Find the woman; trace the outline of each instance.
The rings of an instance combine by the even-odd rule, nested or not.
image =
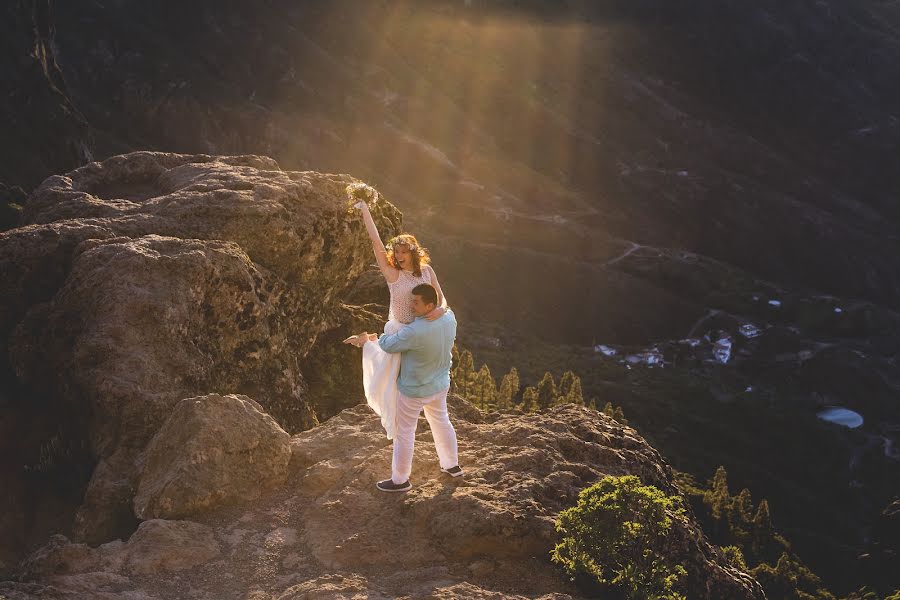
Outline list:
[[[385,335],[395,333],[405,324],[411,323],[416,318],[412,310],[412,288],[422,283],[428,283],[435,287],[438,295],[438,307],[424,318],[431,320],[441,317],[447,309],[447,303],[433,268],[429,265],[430,259],[427,250],[420,245],[414,236],[407,234],[397,236],[388,241],[387,248],[382,242],[367,203],[362,201],[353,205],[361,211],[368,234],[371,240],[377,264],[387,283],[390,293],[390,306],[388,320],[384,328]],[[393,439],[396,426],[397,403],[399,395],[397,382],[400,366],[400,353],[385,353],[377,343],[362,343],[363,385],[368,404],[380,417],[388,439]],[[355,343],[356,337],[346,338],[345,343]]]

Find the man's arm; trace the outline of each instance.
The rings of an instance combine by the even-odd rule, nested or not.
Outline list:
[[[415,347],[415,338],[416,340],[415,329],[410,325],[402,327],[396,334],[387,334],[382,336],[378,339],[378,343],[382,350],[389,353],[397,353],[409,350]]]

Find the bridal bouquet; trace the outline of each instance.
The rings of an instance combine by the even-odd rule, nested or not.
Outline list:
[[[359,202],[363,202],[367,203],[372,202],[377,198],[378,194],[375,189],[368,185],[363,183],[354,183],[347,186],[346,190],[351,200],[354,201],[354,206],[358,205]]]

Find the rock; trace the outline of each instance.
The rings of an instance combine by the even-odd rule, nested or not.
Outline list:
[[[156,519],[143,522],[125,546],[124,571],[137,574],[155,574],[168,571],[182,570],[206,563],[220,554],[220,548],[211,529],[203,525],[187,521],[171,521]]]
[[[421,418],[412,475],[413,490],[405,494],[382,494],[373,485],[390,472],[391,450],[376,415],[364,404],[345,410],[318,426],[290,437],[289,479],[278,489],[261,496],[249,506],[225,506],[196,513],[197,522],[146,520],[127,542],[113,541],[94,549],[59,537],[30,557],[20,572],[21,584],[51,586],[61,594],[76,590],[129,594],[159,597],[294,599],[380,598],[517,600],[526,597],[559,600],[584,597],[548,556],[557,540],[553,525],[560,511],[574,504],[580,491],[604,476],[632,474],[672,495],[678,493],[670,466],[636,431],[592,410],[570,404],[539,414],[496,414],[490,422],[468,421],[459,410],[452,419],[460,442],[460,461],[467,475],[455,479],[441,473],[425,418]],[[688,569],[685,593],[691,599],[763,599],[762,591],[753,579],[728,567],[689,514],[677,521],[662,550]]]
[[[323,331],[336,329],[347,317],[340,305],[371,261],[371,247],[359,217],[350,210],[345,191],[350,176],[282,171],[273,159],[253,155],[221,157],[137,151],[86,165],[65,175],[50,177],[32,193],[24,209],[24,226],[0,234],[0,340],[0,363],[9,365],[18,390],[47,402],[48,430],[92,416],[87,427],[69,426],[68,436],[87,441],[96,467],[76,519],[75,535],[94,544],[127,534],[135,525],[128,511],[136,484],[135,460],[181,399],[213,393],[242,393],[256,400],[285,430],[300,431],[318,423],[317,408],[308,396],[300,365]],[[383,235],[392,235],[400,225],[399,211],[382,201],[372,210]]]
[[[210,394],[206,396],[185,399],[178,403],[166,421],[151,441],[141,460],[142,465],[134,502],[134,513],[139,518],[180,518],[223,503],[256,499],[263,492],[284,482],[291,453],[288,434],[254,401],[246,396]]]
[[[57,534],[52,536],[48,542],[25,559],[19,567],[21,577],[25,579],[39,579],[59,574],[80,573],[96,570],[100,568],[100,559],[97,552],[85,544],[72,543],[65,536]]]
[[[83,544],[70,542],[65,536],[57,535],[21,563],[18,576],[21,581],[36,580],[55,585],[68,591],[95,592],[109,586],[126,587],[132,585],[130,577],[136,575],[156,575],[167,572],[184,570],[203,564],[219,556],[221,551],[212,529],[196,522],[155,519],[143,522],[126,543],[118,540],[93,548]]]
[[[334,599],[359,600],[387,600],[391,597],[376,593],[370,593],[366,580],[359,576],[326,575],[291,587],[278,596],[278,600],[330,600]]]
[[[321,426],[293,437],[294,469],[300,469],[300,489],[317,499],[305,512],[305,538],[314,557],[329,569],[423,569],[434,564],[464,564],[474,583],[499,579],[516,580],[522,589],[539,590],[549,578],[561,577],[545,558],[557,540],[553,523],[558,512],[575,503],[579,492],[605,475],[633,474],[671,494],[678,493],[670,466],[634,430],[590,409],[572,405],[556,408],[544,414],[501,415],[491,423],[470,422],[458,416],[453,420],[460,442],[460,462],[467,474],[456,481],[440,474],[430,432],[419,430],[412,476],[413,490],[400,497],[377,493],[373,484],[390,473],[391,445],[385,444],[366,406],[347,409]],[[691,598],[763,598],[761,590],[754,580],[725,566],[695,522],[679,522],[664,551],[679,558],[691,574]],[[388,554],[380,551],[385,540],[401,540]]]

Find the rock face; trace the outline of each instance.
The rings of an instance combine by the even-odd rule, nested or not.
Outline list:
[[[189,531],[184,521],[147,521],[126,543],[112,542],[93,550],[58,538],[26,560],[19,571],[19,582],[0,585],[0,592],[31,599],[52,586],[62,594],[76,577],[83,583],[89,572],[97,583],[93,591],[120,594],[109,597],[292,598],[577,598],[579,593],[548,557],[555,541],[553,523],[559,511],[575,503],[579,491],[605,475],[634,474],[670,493],[677,493],[670,466],[636,432],[596,412],[577,406],[560,407],[542,415],[482,414],[454,398],[449,410],[460,441],[460,462],[467,474],[457,480],[440,472],[431,436],[422,418],[411,479],[414,489],[406,494],[382,494],[373,485],[390,472],[391,448],[375,415],[364,405],[348,409],[319,426],[291,437],[290,477],[284,485],[262,496],[251,506],[224,507],[195,514],[197,533],[192,541],[210,562],[187,564],[185,549],[172,548],[173,557],[163,561],[143,548],[153,533],[164,547]],[[727,566],[690,517],[678,522],[665,550],[688,569],[687,596],[693,599],[763,599],[761,589],[751,577]],[[180,568],[178,579],[159,575]]]
[[[182,400],[153,438],[140,462],[142,466],[134,503],[134,515],[141,519],[158,518],[180,518],[221,503],[237,500],[253,500],[266,490],[284,482],[291,453],[288,434],[253,400],[244,395],[210,395]]]
[[[353,180],[349,176],[282,171],[273,159],[255,156],[218,157],[139,152],[89,164],[64,176],[50,177],[33,193],[24,209],[24,226],[0,234],[0,340],[4,379],[24,395],[43,399],[62,424],[72,415],[91,415],[87,432],[69,431],[70,436],[86,436],[96,466],[76,522],[76,535],[95,544],[115,537],[129,520],[136,473],[133,463],[179,401],[211,392],[248,394],[290,432],[317,424],[316,408],[307,396],[299,364],[321,332],[341,323],[343,295],[371,263],[371,247],[358,216],[350,208],[343,188]],[[374,213],[385,236],[399,228],[400,212],[382,201]]]

